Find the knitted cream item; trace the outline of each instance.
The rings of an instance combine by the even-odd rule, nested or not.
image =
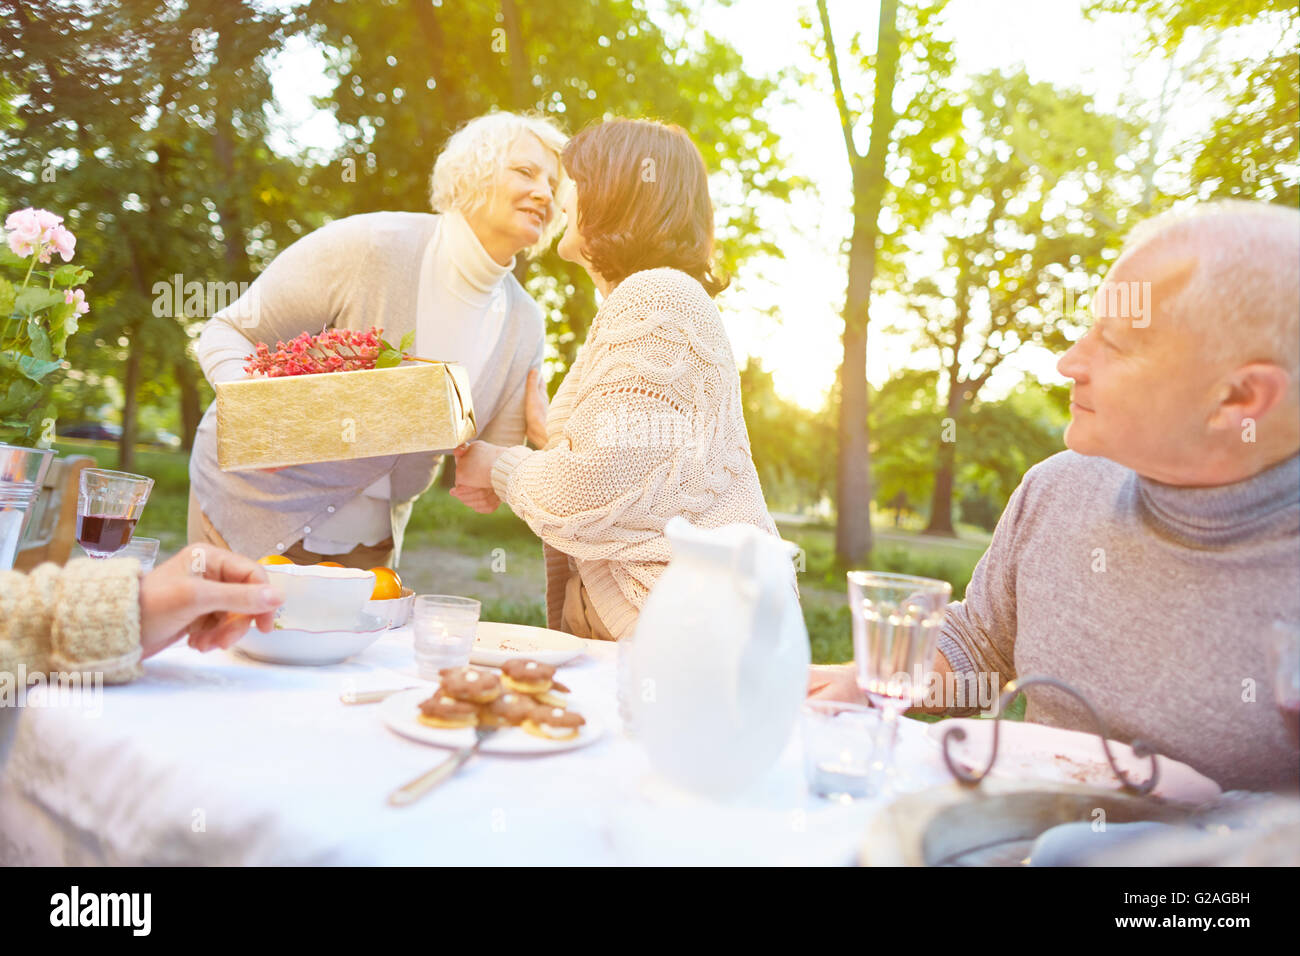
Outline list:
[[[45,563],[28,574],[10,571],[0,572],[0,670],[15,672],[20,662],[30,671],[101,671],[105,683],[126,682],[141,673],[139,584],[140,566],[135,559],[96,560],[82,557],[62,567]]]
[[[494,489],[548,546],[546,557],[548,622],[554,628],[560,619],[569,556],[604,624],[617,639],[629,634],[647,595],[671,556],[663,525],[676,514],[703,528],[747,522],[776,536],[751,457],[734,358],[716,306],[696,280],[675,269],[653,269],[629,275],[605,300],[549,410],[547,447],[537,452],[517,445],[498,456],[492,475]]]

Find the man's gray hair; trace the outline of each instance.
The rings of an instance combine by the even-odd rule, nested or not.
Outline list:
[[[1159,308],[1198,329],[1215,353],[1241,362],[1268,361],[1287,369],[1294,381],[1300,373],[1300,210],[1277,204],[1239,200],[1223,200],[1180,207],[1137,225],[1127,236],[1122,259],[1142,247],[1141,257],[1158,249],[1171,255],[1185,255],[1194,265],[1187,278]]]

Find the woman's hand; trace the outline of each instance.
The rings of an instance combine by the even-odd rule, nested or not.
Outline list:
[[[474,488],[458,484],[450,490],[450,494],[475,511],[482,514],[491,513],[500,505],[500,499],[492,489]]]
[[[549,406],[545,384],[536,370],[531,370],[528,375],[525,402],[526,436],[528,442],[536,449],[544,448],[547,441],[547,421]]]
[[[504,450],[501,446],[482,441],[475,441],[456,448],[453,453],[456,460],[456,486],[462,488],[479,488],[492,489],[492,469],[497,459]]]
[[[139,589],[142,657],[150,657],[188,632],[191,646],[204,651],[218,647],[229,647],[245,634],[253,621],[262,632],[271,632],[275,609],[283,603],[282,593],[270,585],[263,567],[250,559],[207,544],[194,544],[186,547],[142,578]]]

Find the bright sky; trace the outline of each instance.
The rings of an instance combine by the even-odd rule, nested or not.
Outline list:
[[[807,53],[810,36],[797,25],[801,11],[817,19],[812,0],[739,0],[730,8],[706,5],[700,24],[737,47],[751,73],[771,74],[790,64],[814,76],[809,84],[786,89],[791,102],[772,105],[767,118],[782,138],[790,172],[810,179],[816,191],[791,204],[769,202],[760,211],[765,226],[776,238],[786,257],[749,262],[719,301],[740,363],[753,353],[773,372],[779,392],[809,407],[820,407],[843,355],[839,336],[848,258],[838,251],[851,230],[849,171],[825,67]],[[1121,16],[1085,21],[1078,0],[951,0],[945,19],[947,33],[954,38],[959,72],[970,74],[1024,64],[1031,78],[1079,88],[1096,96],[1102,108],[1113,108],[1123,92],[1150,105],[1158,100],[1165,67],[1137,57],[1137,26]],[[273,73],[277,99],[288,129],[271,144],[276,148],[327,147],[338,140],[332,117],[311,107],[310,97],[330,92],[321,54],[304,42],[285,49]],[[868,378],[877,386],[901,366],[920,363],[907,336],[887,336],[879,329],[906,320],[894,302],[876,299],[868,352]],[[845,57],[853,33],[862,33],[862,47],[873,48],[879,5],[871,0],[830,0],[829,9],[849,89],[866,88]],[[1040,350],[1024,349],[1006,362],[989,385],[990,396],[1006,390],[1028,370],[1047,382],[1063,381],[1054,370],[1054,358]],[[1170,143],[1200,127],[1207,114],[1204,104],[1183,100],[1171,118]],[[774,306],[777,318],[763,313]]]

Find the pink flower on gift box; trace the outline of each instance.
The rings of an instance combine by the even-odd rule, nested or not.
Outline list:
[[[79,315],[86,314],[89,310],[89,306],[85,299],[85,294],[83,289],[65,290],[65,303],[75,305],[74,314]]]

